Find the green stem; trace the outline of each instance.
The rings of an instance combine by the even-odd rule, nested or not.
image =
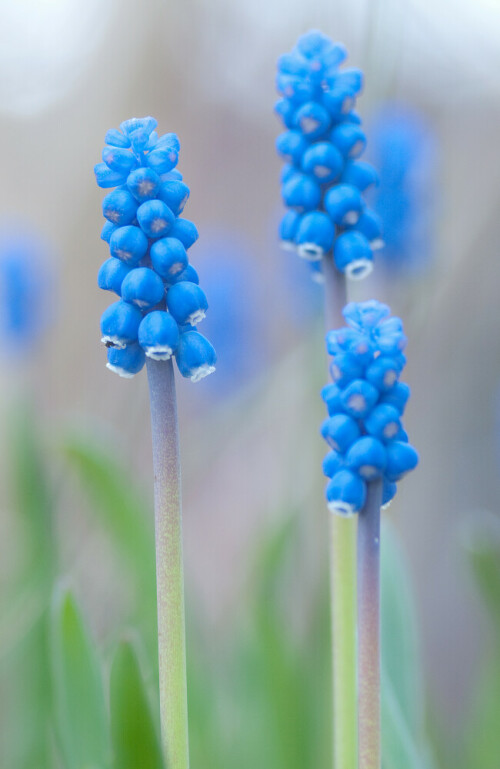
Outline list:
[[[148,359],[147,366],[150,395],[153,449],[158,620],[159,678],[162,739],[168,769],[189,769],[184,602],[180,467],[178,427],[174,372],[172,361],[153,361]]]
[[[356,651],[356,518],[344,518],[332,514],[330,524],[330,574],[331,596],[332,647],[333,697],[333,756],[335,769],[357,769],[357,686]],[[346,302],[346,292],[345,279],[336,269],[331,258],[324,260],[325,290],[325,319],[327,331],[344,325],[341,311]]]
[[[380,510],[382,491],[382,481],[378,480],[369,483],[366,502],[358,517],[358,651],[359,697],[359,769],[381,769],[381,744],[380,733],[381,729],[380,706]]]

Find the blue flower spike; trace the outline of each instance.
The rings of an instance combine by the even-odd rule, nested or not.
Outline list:
[[[407,341],[400,318],[390,317],[390,307],[375,300],[359,303],[351,302],[342,311],[348,326],[327,333],[327,351],[333,357],[330,367],[333,383],[325,386],[321,394],[328,411],[328,418],[323,422],[321,433],[331,450],[323,462],[324,473],[330,480],[326,488],[326,497],[329,511],[344,516],[352,516],[360,511],[366,498],[366,484],[380,478],[383,482],[383,507],[387,506],[395,496],[399,480],[418,465],[418,453],[409,443],[401,419],[410,394],[409,386],[398,379],[406,361],[403,351]]]
[[[279,57],[276,84],[281,97],[274,109],[287,130],[278,137],[276,144],[278,153],[286,161],[281,178],[283,201],[288,210],[280,225],[280,239],[283,248],[296,251],[298,255],[312,263],[310,273],[313,280],[322,280],[321,259],[330,257],[338,270],[353,280],[360,280],[371,272],[373,265],[373,252],[383,246],[380,220],[366,205],[362,195],[368,188],[378,183],[378,174],[370,164],[360,160],[367,143],[359,116],[353,111],[356,99],[362,88],[363,76],[359,69],[339,68],[347,54],[343,47],[318,31],[313,30],[302,36],[291,52]]]
[[[106,221],[101,234],[102,240],[109,244],[110,257],[101,266],[98,276],[98,287],[116,293],[119,299],[107,308],[101,318],[102,341],[108,349],[108,368],[123,377],[131,378],[143,368],[147,357],[160,362],[175,357],[181,375],[197,382],[215,370],[216,354],[212,345],[194,327],[204,319],[208,308],[207,298],[199,284],[198,274],[189,261],[188,251],[198,238],[198,231],[193,222],[180,217],[188,200],[190,191],[176,167],[180,149],[178,137],[172,133],[158,136],[156,119],[148,117],[125,120],[118,128],[107,131],[101,162],[94,167],[97,185],[108,191],[101,207]],[[299,132],[298,139],[307,144]]]

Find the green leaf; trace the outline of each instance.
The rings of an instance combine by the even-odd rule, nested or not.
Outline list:
[[[52,672],[55,709],[56,728],[66,769],[85,769],[92,767],[103,769],[109,765],[108,726],[100,666],[95,647],[90,639],[82,617],[70,592],[63,589],[56,589],[52,609],[52,625],[51,642]]]
[[[118,769],[164,769],[164,763],[160,744],[151,712],[150,706],[141,675],[138,661],[132,645],[125,641],[119,644],[112,664],[110,694],[111,722],[111,730],[114,753],[114,766]]]
[[[384,520],[381,538],[381,642],[383,667],[391,685],[391,690],[398,701],[404,718],[411,732],[419,743],[422,738],[424,719],[424,706],[422,686],[422,672],[420,662],[419,637],[414,598],[409,574],[403,553],[395,532],[388,522]]]

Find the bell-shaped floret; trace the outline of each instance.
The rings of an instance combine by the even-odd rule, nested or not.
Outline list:
[[[176,283],[167,290],[167,306],[172,315],[179,324],[184,325],[184,324],[195,325],[203,320],[206,314],[208,307],[208,303],[205,295],[203,291],[197,284],[190,282],[183,281]]]
[[[102,150],[102,160],[111,170],[121,174],[128,175],[137,164],[137,161],[132,152],[127,149],[107,146]]]
[[[101,289],[115,292],[119,296],[121,296],[121,286],[124,279],[129,272],[131,268],[121,260],[113,257],[111,257],[105,261],[101,267],[98,274],[98,285]]]
[[[379,177],[374,167],[370,164],[364,161],[354,161],[356,162],[347,163],[342,173],[341,182],[351,185],[364,192],[372,186],[377,186],[379,182]]]
[[[331,250],[335,235],[335,228],[331,220],[327,214],[319,211],[314,211],[303,215],[299,221],[295,238],[295,242],[297,245],[297,251],[300,256],[311,261],[315,261],[321,259],[324,254]]]
[[[332,416],[338,413],[343,413],[343,406],[341,398],[342,391],[336,384],[332,383],[322,388],[321,392],[321,396],[327,407],[329,416]]]
[[[177,323],[170,313],[163,311],[154,311],[147,314],[143,319],[139,327],[138,336],[139,343],[145,352],[146,356],[154,360],[168,360],[174,353],[177,348],[179,341],[179,331]]]
[[[127,378],[131,378],[143,368],[145,361],[145,355],[143,350],[136,342],[120,349],[112,348],[108,349],[107,358],[108,356],[107,368],[122,377]]]
[[[341,312],[349,325],[359,331],[367,333],[373,332],[375,337],[377,337],[380,329],[388,322],[392,322],[392,320],[397,320],[401,323],[399,319],[391,318],[385,320],[390,313],[389,306],[376,300],[371,300],[360,303],[356,302],[349,302]]]
[[[305,174],[299,173],[295,173],[283,184],[282,191],[282,197],[286,206],[293,208],[300,212],[312,211],[319,206],[321,199],[321,189],[318,183],[311,177]]]
[[[344,414],[337,414],[326,419],[321,426],[321,434],[331,448],[343,454],[360,436],[360,429],[356,421]]]
[[[349,185],[341,184],[333,187],[325,194],[324,205],[326,210],[335,224],[344,226],[349,225],[354,225],[358,220],[365,206],[365,204],[358,189]]]
[[[178,161],[178,149],[167,143],[161,145],[159,140],[154,149],[149,152],[146,157],[146,164],[156,172],[156,173],[161,175],[174,169]]]
[[[385,443],[394,439],[398,434],[401,428],[400,415],[396,408],[388,404],[377,404],[373,409],[365,420],[365,426],[367,431],[374,437]]]
[[[131,145],[129,138],[124,134],[120,131],[116,129],[111,129],[106,132],[105,138],[105,143],[110,146],[122,148],[129,148]]]
[[[137,202],[128,190],[121,188],[117,188],[105,196],[102,202],[102,209],[104,217],[113,224],[121,226],[131,224],[136,217],[137,209]]]
[[[347,385],[341,394],[341,400],[344,411],[350,416],[355,419],[364,419],[369,413],[377,402],[379,393],[377,389],[364,379],[356,379]]]
[[[192,264],[188,264],[186,268],[182,272],[175,276],[176,277],[168,282],[172,285],[176,283],[184,281],[194,283],[199,285],[199,278],[198,274],[196,270]]]
[[[380,217],[374,212],[368,209],[364,209],[355,225],[354,224],[355,230],[365,236],[368,241],[372,251],[381,249],[384,245],[382,234],[382,222]]]
[[[206,338],[198,332],[194,331],[187,331],[181,334],[175,355],[177,364],[180,372],[184,377],[189,378],[195,383],[215,371],[216,355],[214,348]]]
[[[295,117],[296,107],[287,99],[283,98],[277,101],[275,105],[275,110],[276,114],[280,117],[283,123],[287,128],[292,129],[295,123]]]
[[[344,118],[353,108],[355,104],[355,92],[348,86],[341,83],[336,83],[323,93],[320,100],[329,113],[333,121],[338,121]]]
[[[147,310],[159,304],[164,297],[165,291],[163,283],[161,279],[154,270],[144,267],[139,267],[130,271],[123,281],[121,289],[121,295],[123,300],[137,307],[141,310]]]
[[[366,137],[360,126],[349,122],[339,124],[333,128],[330,134],[330,139],[333,144],[345,158],[356,159],[362,154],[366,146]]]
[[[102,228],[101,235],[101,239],[109,243],[112,234],[118,227],[110,221],[106,221]]]
[[[408,472],[412,470],[417,466],[419,458],[417,452],[409,443],[397,440],[394,440],[387,444],[387,465],[385,473],[387,479],[391,482],[397,482]]]
[[[397,359],[391,357],[380,355],[373,361],[366,371],[366,379],[382,393],[390,390],[398,380],[401,368]]]
[[[366,484],[359,476],[345,469],[336,473],[327,485],[326,490],[326,496],[329,510],[333,513],[340,515],[344,517],[349,517],[360,511],[364,505],[366,500]]]
[[[324,458],[322,466],[323,472],[326,477],[332,478],[339,470],[343,468],[344,462],[342,455],[338,452],[332,449]]]
[[[185,249],[188,249],[195,243],[199,236],[198,231],[194,223],[187,219],[183,219],[179,217],[175,221],[169,233],[169,237],[176,238],[184,245]]]
[[[148,247],[148,239],[139,227],[132,225],[127,225],[116,229],[112,234],[109,242],[111,255],[116,258],[120,259],[131,267],[137,265],[146,254]]]
[[[102,188],[111,188],[124,183],[128,174],[122,173],[111,170],[105,163],[99,163],[94,166],[94,172],[98,186]]]
[[[345,458],[345,462],[347,469],[357,473],[366,481],[371,481],[381,476],[385,469],[387,464],[387,449],[380,441],[370,436],[363,436],[350,447]]]
[[[165,236],[171,229],[175,220],[175,216],[169,208],[162,200],[149,200],[141,204],[137,210],[137,219],[142,230],[150,238],[160,238]]]
[[[278,136],[276,143],[276,147],[279,154],[284,158],[295,164],[300,164],[301,159],[308,146],[308,143],[301,132],[297,130],[290,130]]]
[[[359,379],[363,376],[363,365],[358,356],[349,352],[342,352],[335,355],[330,365],[330,374],[333,381],[341,388],[345,388],[352,380]]]
[[[138,330],[142,317],[142,313],[135,307],[124,301],[120,300],[109,306],[104,312],[101,317],[101,324],[102,342],[109,347],[124,348],[133,342],[137,342]]]
[[[397,409],[400,415],[403,415],[405,407],[410,395],[410,388],[406,383],[400,382],[396,382],[393,387],[383,394],[380,402],[390,405]]]
[[[330,183],[339,177],[343,167],[343,160],[342,156],[336,147],[331,142],[319,142],[309,147],[303,154],[301,162],[302,169],[305,173],[312,174],[320,184]]]
[[[331,118],[329,113],[326,108],[316,101],[312,101],[304,104],[297,110],[295,117],[295,122],[297,127],[308,140],[313,141],[323,136],[330,126],[331,122]]]
[[[150,253],[152,264],[155,270],[161,278],[170,283],[175,282],[178,277],[188,267],[188,256],[186,250],[181,241],[176,238],[168,237],[156,241],[151,245]]]
[[[190,193],[189,187],[181,181],[173,180],[163,182],[160,188],[158,195],[159,199],[163,201],[170,208],[176,217],[181,214],[188,200]]]
[[[368,241],[364,235],[355,231],[348,231],[341,234],[336,240],[334,246],[334,258],[337,268],[353,280],[358,280],[367,276],[373,270],[373,255]]]
[[[149,168],[140,167],[128,175],[127,180],[127,185],[134,198],[141,203],[155,198],[160,188],[161,180],[157,173]]]

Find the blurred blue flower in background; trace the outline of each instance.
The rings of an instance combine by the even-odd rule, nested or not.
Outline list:
[[[263,371],[266,358],[266,335],[263,314],[258,310],[261,294],[253,256],[243,236],[236,232],[214,229],[204,233],[203,242],[198,242],[196,249],[196,261],[203,283],[211,300],[211,310],[204,322],[204,327],[218,352],[217,381],[212,385],[209,379],[205,388],[213,397],[224,397],[249,383]]]
[[[380,181],[378,188],[370,194],[370,200],[375,211],[382,219],[385,247],[381,253],[381,260],[392,274],[397,273],[421,271],[431,262],[435,249],[436,219],[438,200],[437,167],[437,137],[432,128],[420,112],[401,103],[394,102],[385,104],[372,118],[370,128],[369,157],[379,170]]]
[[[35,347],[52,319],[54,302],[54,276],[51,268],[46,244],[26,223],[20,222],[0,223],[0,335],[2,350],[9,355],[23,355],[30,352]]]

